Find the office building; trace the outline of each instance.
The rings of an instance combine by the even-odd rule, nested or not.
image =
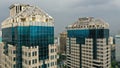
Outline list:
[[[1,67],[4,68],[57,68],[57,58],[56,60],[57,55],[56,50],[56,46],[54,43],[54,19],[44,11],[38,7],[37,6],[33,6],[26,4],[14,4],[9,7],[10,11],[10,16],[6,20],[2,22],[2,42],[0,45],[1,50],[0,53],[1,59],[0,57],[1,63]]]
[[[105,20],[100,19],[96,19],[92,17],[85,17],[83,18],[79,18],[76,22],[71,25],[67,26],[67,42],[66,51],[67,49],[66,53],[67,57],[66,66],[69,68],[110,68],[111,66],[111,48],[109,34],[109,24],[104,21]]]

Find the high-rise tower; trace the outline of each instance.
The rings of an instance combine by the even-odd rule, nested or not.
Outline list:
[[[68,36],[67,41],[66,51],[67,59],[66,64],[68,68],[110,68],[111,64],[111,45],[108,44],[110,44],[109,39],[109,25],[107,23],[100,19],[96,19],[92,17],[87,17],[83,18],[79,18],[78,21],[67,27],[67,38]]]
[[[2,52],[1,50],[2,56],[2,68],[49,68],[57,68],[57,61],[56,57],[57,57],[56,49],[56,45],[54,43],[54,19],[45,12],[39,8],[38,7],[24,4],[14,4],[9,7],[10,9],[10,17],[5,20],[2,24],[2,39],[1,48],[3,48]]]

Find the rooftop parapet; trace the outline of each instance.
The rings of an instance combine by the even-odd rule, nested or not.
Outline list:
[[[74,23],[68,26],[67,25],[67,29],[108,29],[109,28],[109,24],[104,21],[105,20],[100,19],[96,19],[93,17],[83,17],[85,18],[80,18]]]

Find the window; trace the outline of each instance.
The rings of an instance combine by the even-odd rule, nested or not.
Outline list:
[[[29,57],[31,57],[31,53],[29,51]]]
[[[51,60],[54,59],[54,55],[52,55],[51,58]]]
[[[53,61],[53,65],[54,67],[54,63]]]
[[[50,19],[46,19],[46,22],[50,21],[48,20]]]
[[[31,60],[29,60],[29,65],[31,65]]]
[[[25,56],[27,56],[27,52],[25,52]]]
[[[34,52],[32,52],[32,56],[34,56]]]
[[[57,62],[55,62],[55,65],[57,65]]]
[[[20,11],[22,11],[22,6],[20,6]]]
[[[16,65],[14,63],[13,67],[16,68]]]
[[[21,22],[25,22],[26,20],[26,18],[21,18]]]
[[[47,66],[48,68],[49,66],[49,62]]]
[[[54,51],[54,49],[51,49],[51,53],[55,52]]]
[[[34,58],[32,61],[32,64],[34,64]]]
[[[51,66],[53,66],[52,63],[51,61]]]
[[[41,68],[41,66],[38,67]]]
[[[16,51],[14,49],[13,54],[16,54]]]
[[[37,59],[35,59],[35,63],[37,63]]]
[[[13,61],[16,61],[16,58],[14,56]]]
[[[56,48],[55,51],[56,53]]]
[[[37,56],[37,52],[35,50],[35,56]]]
[[[32,21],[35,21],[36,18],[34,17],[32,17]]]
[[[57,55],[55,55],[55,58],[57,58]]]

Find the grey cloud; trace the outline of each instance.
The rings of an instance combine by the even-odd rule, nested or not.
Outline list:
[[[93,17],[102,18],[106,21],[109,22],[111,31],[111,33],[118,33],[116,32],[120,30],[119,26],[120,24],[119,25],[120,20],[119,19],[120,15],[119,11],[120,13],[120,0],[1,0],[0,3],[0,22],[1,22],[7,17],[9,13],[9,9],[8,8],[11,4],[16,3],[24,3],[33,5],[37,5],[38,6],[44,10],[49,14],[55,18],[55,34],[56,34],[64,30],[67,25],[72,23],[77,20],[78,17],[93,16]]]

